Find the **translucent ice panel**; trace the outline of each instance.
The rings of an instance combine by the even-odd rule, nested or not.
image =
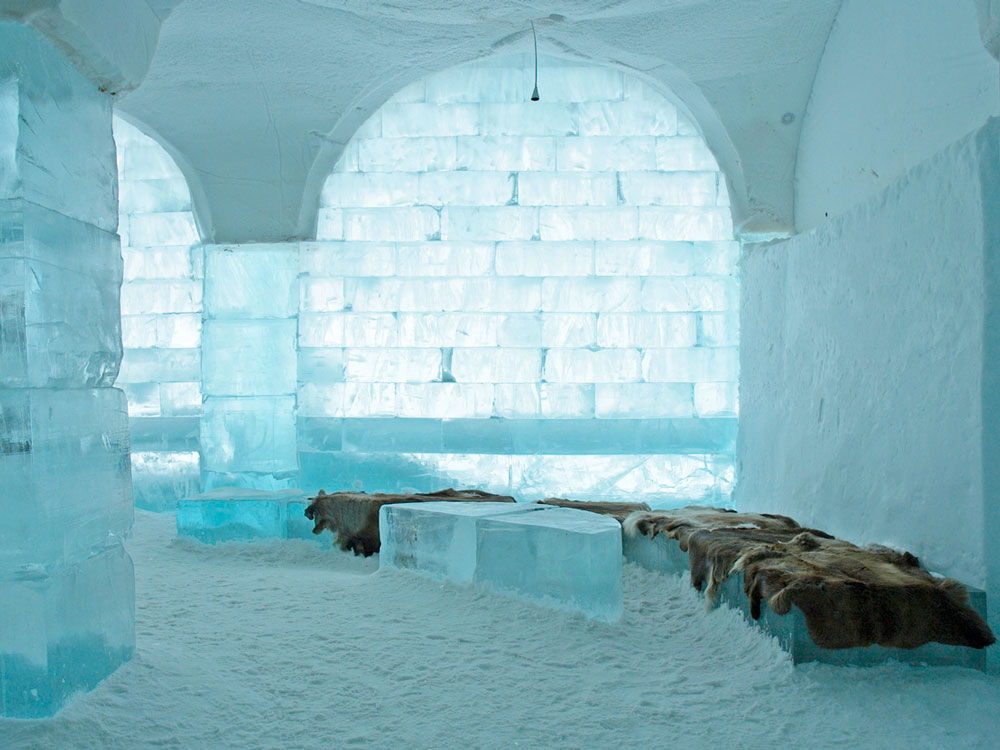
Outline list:
[[[672,208],[652,206],[640,206],[638,210],[638,237],[650,240],[677,241],[709,241],[724,240],[732,237],[733,232],[731,216],[729,208],[692,208],[682,207]],[[595,237],[595,239],[628,239],[628,237]]]
[[[684,383],[646,383],[604,384],[595,385],[596,403],[596,417],[601,418],[633,418],[639,415],[646,417],[663,417],[670,418],[695,416],[692,385]]]
[[[0,27],[0,69],[16,71],[16,81],[4,85],[1,96],[8,126],[0,126],[15,145],[0,147],[8,154],[0,163],[12,170],[0,179],[0,185],[5,185],[4,197],[23,199],[112,233],[117,223],[115,149],[110,129],[111,101],[60,52],[31,27],[14,22],[4,22]]]
[[[414,241],[431,239],[443,236],[441,215],[432,208],[424,206],[389,209],[384,208],[358,209],[343,209],[343,235],[346,240]],[[447,237],[453,239],[462,237]]]
[[[298,392],[297,412],[301,416],[332,417],[390,417],[396,415],[396,385],[392,383],[319,383],[310,382],[302,384]]]
[[[0,385],[11,387],[98,386],[111,384],[116,376],[121,355],[120,328],[118,307],[121,268],[118,238],[113,234],[20,200],[0,202],[0,317],[4,321],[0,338]]]
[[[537,349],[525,349],[501,348],[485,349],[454,349],[451,372],[458,382],[498,383],[511,383],[534,382],[540,380],[541,364],[541,351]]]
[[[738,293],[734,280],[724,277],[692,277],[670,278],[646,278],[642,284],[642,309],[651,312],[724,311],[738,309]]]
[[[402,417],[427,418],[489,418],[493,411],[493,386],[484,384],[458,383],[424,383],[422,384],[400,384],[396,386],[396,415]]]
[[[358,145],[358,165],[361,172],[419,172],[452,169],[456,169],[456,137],[437,136],[417,138],[383,138],[359,140]]]
[[[132,524],[132,495],[129,471],[129,435],[124,392],[113,388],[59,390],[41,389],[0,389],[0,483],[7,497],[17,501],[8,503],[0,524],[0,569],[10,570],[23,563],[81,560],[91,554],[92,550],[107,543],[109,535],[123,536]]]
[[[559,170],[602,171],[653,170],[657,169],[657,158],[656,137],[587,136],[561,139],[557,140],[557,162]]]
[[[397,345],[397,321],[394,315],[386,313],[303,313],[299,315],[298,330],[298,341],[300,347],[390,347]]]
[[[167,247],[127,248],[123,251],[124,269],[124,278],[128,281],[179,278],[193,278],[198,275],[197,256],[201,252],[188,246],[165,246]]]
[[[621,312],[638,311],[640,307],[640,280],[636,278],[585,278],[581,279],[547,278],[542,281],[542,307],[543,311],[564,312]]]
[[[739,244],[731,241],[703,242],[675,242],[641,241],[637,242],[597,242],[595,250],[597,275],[681,276],[702,275],[727,275],[732,274],[739,257]]]
[[[594,416],[594,385],[570,385],[554,383],[511,383],[513,384],[496,384],[494,396],[494,414],[499,417],[510,418],[565,418]]]
[[[198,242],[198,235],[192,214],[188,211],[167,212],[129,215],[127,228],[129,243],[132,247],[167,245],[190,245]]]
[[[305,450],[300,454],[302,486],[311,490],[334,487],[367,491],[432,491],[448,486],[475,487],[528,500],[557,496],[586,500],[644,501],[655,507],[677,507],[694,503],[729,507],[735,473],[732,455],[691,454],[581,455],[512,455],[500,454],[387,452],[392,446],[384,445],[382,451],[352,452]]]
[[[513,206],[461,207],[447,206],[441,210],[441,238],[447,240],[530,240],[538,234],[539,219],[538,209],[533,207]]]
[[[544,207],[539,209],[539,234],[542,240],[548,241],[575,240],[631,240],[640,237],[638,208],[628,206],[599,207],[556,208]]]
[[[174,280],[164,280],[133,282],[122,287],[121,300],[121,309],[129,314],[188,313],[200,313],[202,305],[202,282],[197,280],[178,279]]]
[[[497,315],[469,313],[401,313],[396,316],[399,329],[399,345],[404,346],[485,347],[497,345],[497,335],[499,319]]]
[[[198,348],[176,349],[150,348],[146,349],[127,349],[123,358],[119,379],[120,383],[181,382],[189,382],[199,380],[201,376],[201,353]]]
[[[294,471],[296,467],[295,396],[278,397],[206,398],[201,426],[201,439],[203,466],[206,471],[271,473]]]
[[[631,382],[640,380],[640,356],[638,351],[634,349],[600,350],[577,349],[551,349],[547,352],[544,368],[544,377],[547,382],[578,383]]]
[[[475,137],[458,137],[455,161],[459,167],[471,170],[494,170],[499,171],[530,170],[551,171],[555,169],[555,139],[548,137],[494,135]]]
[[[501,242],[496,245],[496,273],[502,276],[584,276],[593,274],[593,244],[588,242],[549,242],[544,243],[536,242]]]
[[[392,242],[306,242],[300,243],[298,272],[313,277],[360,276],[388,276],[396,274],[396,245]]]
[[[692,348],[660,349],[648,349],[643,352],[642,365],[643,379],[650,382],[736,382],[738,378],[739,360],[737,348],[710,348],[696,347]]]
[[[106,547],[96,554],[64,567],[28,566],[16,575],[0,577],[0,630],[4,635],[0,648],[0,716],[19,718],[39,718],[53,715],[76,691],[90,689],[133,655],[135,641],[134,618],[134,574],[131,560],[119,542]]]
[[[539,511],[482,518],[477,521],[477,563],[473,579],[475,584],[513,592],[551,606],[563,607],[582,612],[588,616],[608,621],[618,620],[622,613],[622,580],[621,525],[612,518],[585,511],[565,508],[551,508]]]
[[[181,500],[177,506],[177,535],[191,537],[210,544],[231,541],[243,541],[266,538],[285,538],[288,534],[290,514],[297,513],[300,517],[305,506],[303,493],[297,490],[264,490],[228,487],[213,490]],[[300,532],[302,524],[296,523],[291,527]]]
[[[415,277],[428,276],[487,276],[492,274],[494,255],[494,243],[486,242],[440,242],[398,243],[398,275]]]
[[[190,194],[186,182],[182,176],[170,177],[172,178],[142,179],[136,178],[119,180],[119,212],[127,214],[151,213],[158,211],[171,212],[188,211],[192,209]]]
[[[502,503],[422,502],[383,505],[379,512],[380,552],[380,569],[410,569],[438,578],[464,583],[471,583],[475,577],[478,544],[477,523],[479,518],[501,516],[513,513],[537,512],[541,507],[518,503]]]
[[[557,206],[602,206],[618,204],[618,182],[616,173],[565,172],[561,173],[528,172],[518,176],[518,202],[522,205]]]
[[[135,507],[155,511],[172,511],[180,499],[192,496],[200,492],[200,460],[198,451],[169,452],[165,451],[133,451],[131,455],[132,478]]]
[[[625,347],[690,347],[697,343],[697,323],[696,316],[692,314],[602,313],[597,319],[597,342],[599,346],[610,348]]]
[[[412,382],[421,383],[439,379],[441,371],[441,351],[437,349],[372,349],[352,348],[346,350],[345,370],[347,379],[356,382],[384,382],[399,383]]]
[[[644,206],[714,206],[716,202],[718,173],[714,171],[706,172],[624,172],[620,175],[622,196],[630,204]]]
[[[230,396],[277,395],[294,393],[296,381],[296,324],[294,320],[205,320],[203,334],[204,349],[202,366],[204,391],[208,394]]]
[[[641,136],[656,135],[668,136],[676,134],[677,124],[677,111],[673,106],[661,100],[643,101],[629,101],[583,102],[578,106],[579,120],[579,135],[584,136]]]
[[[209,246],[205,248],[206,273],[204,307],[206,316],[222,318],[287,318],[296,315],[298,299],[298,247],[296,243],[283,243],[274,245]]]
[[[455,205],[488,206],[501,206],[512,202],[515,183],[513,174],[502,172],[487,172],[464,171],[460,172],[430,172],[420,174],[417,198],[417,203],[433,206]]]

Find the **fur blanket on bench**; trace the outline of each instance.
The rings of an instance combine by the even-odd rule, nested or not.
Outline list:
[[[630,514],[637,511],[649,511],[650,507],[646,503],[632,502],[600,502],[574,501],[562,498],[547,498],[537,502],[541,504],[584,510],[610,516],[621,522]]]
[[[777,515],[744,513],[692,506],[675,510],[631,513],[623,523],[624,534],[654,537],[657,533],[676,540],[689,557],[692,586],[705,591],[709,605],[714,603],[719,588],[729,575],[744,573],[744,591],[750,601],[751,617],[758,619],[762,600],[778,615],[786,615],[794,605],[802,611],[811,637],[818,646],[835,649],[876,645],[911,649],[932,641],[981,649],[995,642],[993,634],[980,615],[968,605],[967,589],[958,581],[935,577],[920,567],[915,555],[876,545],[861,548],[817,530],[800,527],[793,519]]]
[[[378,518],[381,505],[399,503],[441,501],[472,502],[516,502],[512,497],[495,495],[477,490],[455,490],[450,488],[436,492],[423,494],[369,494],[361,492],[339,492],[328,494],[321,488],[305,510],[305,516],[314,522],[313,534],[319,534],[327,528],[335,535],[335,542],[342,550],[349,550],[367,557],[379,551],[380,545]]]

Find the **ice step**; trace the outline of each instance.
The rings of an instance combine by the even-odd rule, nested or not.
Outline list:
[[[209,544],[230,541],[245,541],[270,538],[289,538],[314,540],[321,544],[326,541],[312,534],[313,523],[304,517],[304,512],[307,502],[304,493],[298,490],[269,491],[230,487],[223,487],[179,501],[177,505],[176,518],[178,536],[190,537]]]
[[[499,503],[496,509],[477,504],[450,503],[391,504],[381,508],[379,524],[381,542],[380,567],[409,569],[435,577],[511,592],[545,605],[577,611],[596,619],[615,622],[622,614],[622,580],[621,527],[615,519],[584,511],[527,504],[509,505]]]
[[[778,640],[784,650],[790,653],[794,663],[817,662],[839,665],[870,666],[893,660],[900,662],[944,666],[961,666],[985,671],[987,664],[987,649],[976,649],[933,642],[913,649],[888,648],[877,645],[860,648],[830,649],[817,646],[810,636],[802,611],[794,606],[787,615],[777,615],[762,600],[760,618],[754,622],[750,615],[750,602],[743,589],[743,572],[728,577],[719,591],[719,600],[742,612],[747,619]],[[688,554],[682,551],[677,541],[658,534],[655,538],[623,536],[623,553],[626,561],[633,562],[647,569],[667,575],[680,574],[687,577],[690,571]],[[987,603],[985,591],[968,587],[970,604],[985,620]]]

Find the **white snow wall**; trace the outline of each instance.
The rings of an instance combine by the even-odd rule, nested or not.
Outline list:
[[[997,509],[1000,486],[1000,268],[999,120],[991,119],[985,126],[918,165],[876,197],[790,240],[747,248],[742,263],[741,425],[738,441],[737,508],[782,513],[857,543],[880,542],[910,549],[929,568],[989,590],[992,602],[999,602]]]
[[[974,3],[969,0],[844,0],[830,33],[817,73],[802,126],[795,175],[795,224],[800,233],[884,190],[913,166],[981,126],[989,116],[1000,113],[1000,80],[996,62],[987,52],[980,39]]]

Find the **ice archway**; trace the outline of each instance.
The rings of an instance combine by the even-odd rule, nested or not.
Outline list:
[[[738,297],[734,269],[737,258],[725,178],[684,108],[619,70],[544,57],[541,103],[527,101],[532,87],[532,59],[517,55],[463,66],[420,80],[397,93],[357,132],[322,188],[315,243],[302,245],[298,407],[300,467],[304,484],[380,489],[470,484],[530,497],[558,493],[594,498],[641,496],[655,503],[727,500],[731,489],[736,422]],[[341,434],[336,450],[308,436]]]

